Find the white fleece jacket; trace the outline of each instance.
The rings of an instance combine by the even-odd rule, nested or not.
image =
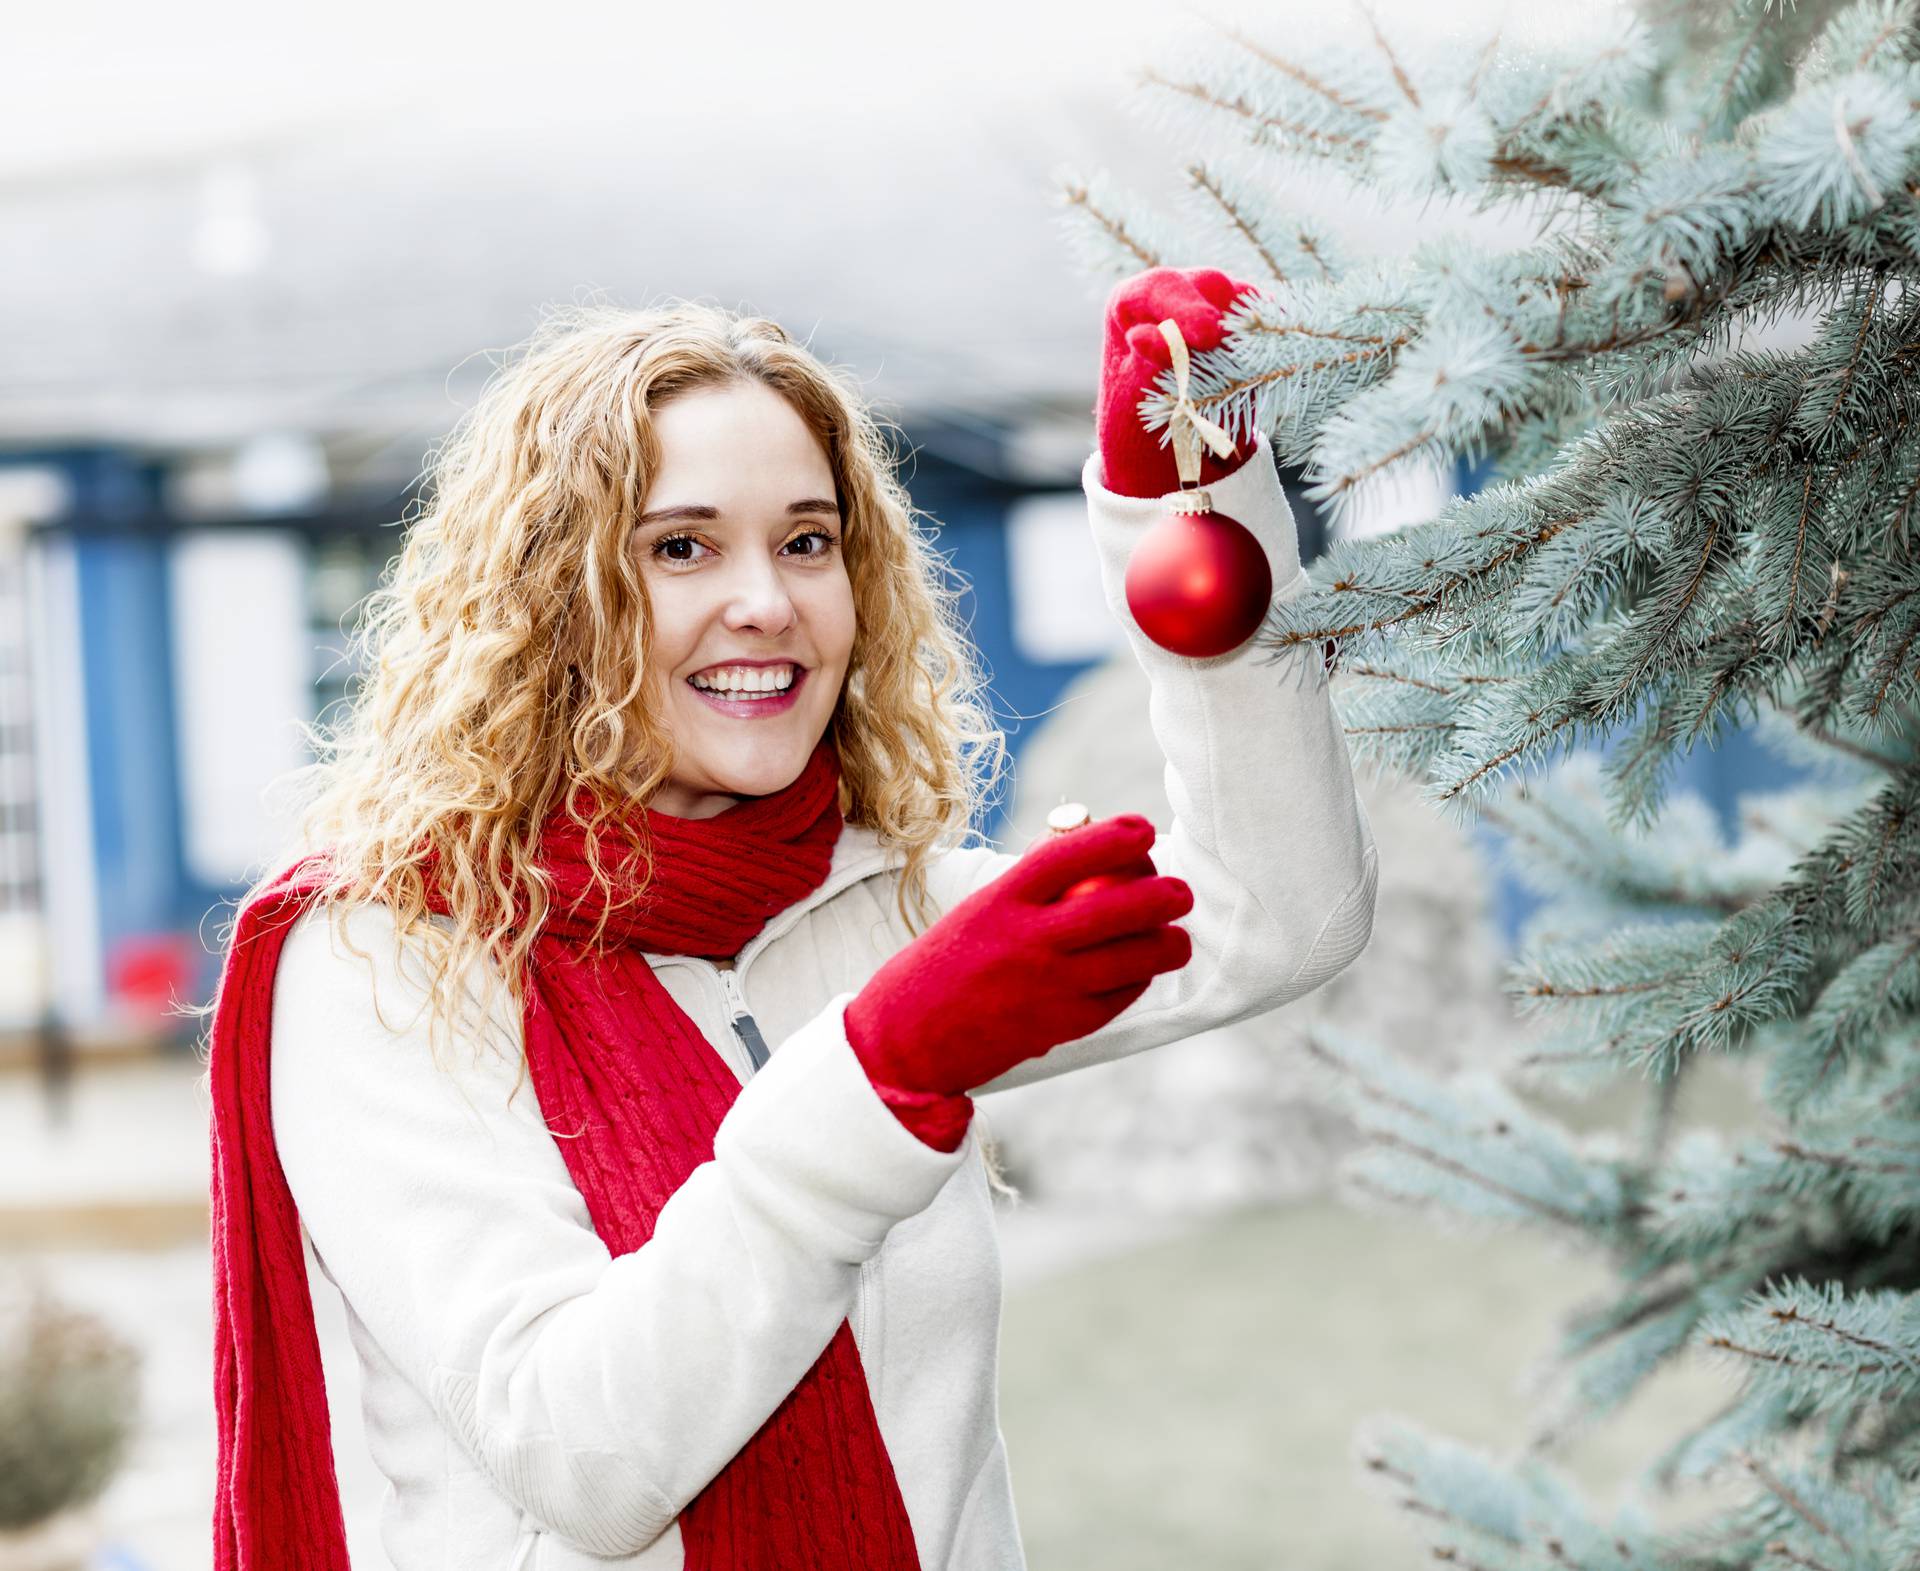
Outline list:
[[[274,990],[270,1097],[277,1150],[321,1271],[343,1296],[359,1362],[367,1440],[388,1482],[381,1539],[397,1571],[568,1571],[682,1567],[678,1516],[810,1368],[843,1318],[849,1320],[924,1567],[1003,1571],[1024,1565],[995,1393],[1002,1279],[977,1126],[954,1154],[932,1150],[901,1126],[869,1086],[845,1038],[841,1012],[858,988],[909,936],[893,905],[899,861],[867,829],[846,825],[822,887],[769,922],[726,971],[689,956],[650,955],[661,980],[743,1082],[706,1161],[668,1201],[646,1246],[614,1259],[592,1227],[528,1082],[514,1096],[520,1023],[496,992],[483,1028],[436,1064],[429,1046],[419,957],[377,905],[344,913],[346,945],[323,911],[307,912],[285,943]],[[1162,505],[1105,491],[1097,453],[1082,473],[1107,596],[1152,684],[1150,723],[1165,756],[1173,823],[1161,826],[1152,860],[1192,885],[1194,955],[1107,1026],[975,1089],[979,1095],[1177,1040],[1279,1006],[1319,985],[1361,953],[1371,932],[1377,858],[1315,648],[1273,663],[1251,647],[1209,661],[1178,657],[1145,640],[1124,606],[1128,553]],[[1265,544],[1279,598],[1304,588],[1294,526],[1264,437],[1252,459],[1212,489],[1217,509],[1242,520]],[[1014,852],[952,846],[934,861],[929,891],[943,910],[1003,871]],[[1097,817],[1132,805],[1089,800]],[[773,1049],[757,1073],[752,1040]]]

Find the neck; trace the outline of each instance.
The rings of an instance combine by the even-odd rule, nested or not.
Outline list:
[[[748,798],[722,793],[705,793],[688,790],[669,783],[661,787],[648,805],[654,812],[681,819],[702,820],[715,817]]]

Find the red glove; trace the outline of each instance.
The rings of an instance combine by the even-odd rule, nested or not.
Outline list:
[[[956,1150],[972,1108],[966,1091],[993,1079],[1014,1065],[1099,1029],[1142,995],[1154,974],[1182,967],[1191,956],[1191,937],[1171,921],[1193,909],[1192,892],[1182,879],[1155,874],[1145,854],[1156,832],[1141,814],[1124,814],[1050,838],[1030,849],[1011,869],[954,907],[883,965],[845,1008],[846,1035],[870,1079],[908,1127],[950,1134]],[[1130,874],[1126,883],[1060,900],[1059,895],[1082,878],[1113,872]]]
[[[1159,498],[1179,488],[1178,468],[1171,444],[1161,445],[1165,430],[1149,432],[1142,425],[1138,406],[1157,379],[1171,367],[1171,350],[1158,322],[1173,318],[1190,352],[1215,349],[1223,342],[1222,315],[1254,288],[1217,270],[1154,267],[1119,282],[1108,296],[1102,376],[1094,415],[1106,488],[1120,495]],[[1251,436],[1237,446],[1231,460],[1220,460],[1202,442],[1200,484],[1223,479],[1254,452]]]

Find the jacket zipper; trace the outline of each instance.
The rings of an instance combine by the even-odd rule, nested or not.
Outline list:
[[[770,1056],[770,1051],[756,1021],[748,1010],[735,968],[723,968],[720,972],[726,994],[731,1024],[735,1034],[746,1048],[750,1059],[752,1071],[756,1073],[765,1065]]]
[[[682,955],[648,953],[647,959],[655,968],[678,964],[710,967],[720,975],[725,999],[725,1006],[733,1033],[746,1049],[750,1063],[750,1073],[757,1073],[770,1058],[770,1051],[756,1022],[747,1007],[739,976],[759,950],[833,895],[885,869],[886,861],[884,852],[860,859],[814,891],[803,904],[788,907],[742,949],[732,968],[722,968],[710,961]]]
[[[749,1052],[753,1072],[757,1073],[769,1059],[770,1052],[756,1021],[747,1008],[736,962],[735,967],[719,968],[733,1031]],[[859,1347],[866,1332],[867,1305],[879,1267],[878,1257],[863,1261],[859,1268],[849,1326]],[[877,1389],[869,1394],[877,1401]]]

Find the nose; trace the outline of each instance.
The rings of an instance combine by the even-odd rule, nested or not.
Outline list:
[[[738,565],[728,585],[723,620],[730,629],[749,630],[776,635],[789,629],[798,615],[776,564],[770,558],[749,554],[735,559]]]

